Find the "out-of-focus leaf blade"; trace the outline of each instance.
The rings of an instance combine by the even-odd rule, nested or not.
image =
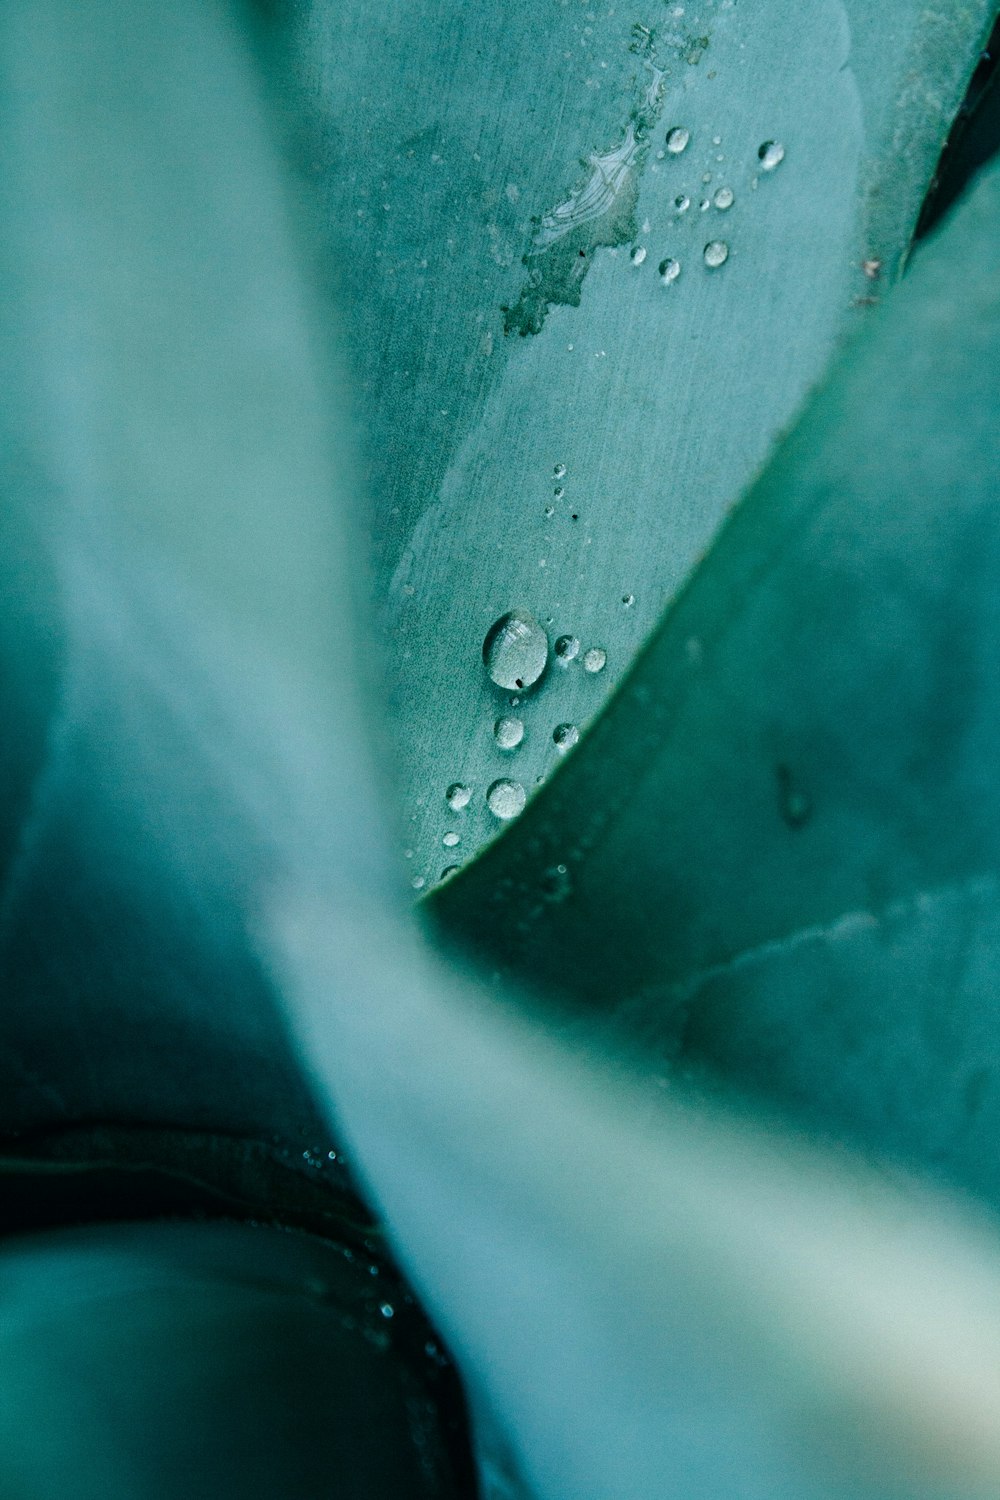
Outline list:
[[[102,2],[84,7],[49,0],[29,8],[5,7],[0,20],[0,180],[3,197],[3,572],[3,657],[10,663],[4,737],[23,764],[3,801],[11,823],[0,912],[0,1128],[5,1134],[94,1119],[280,1134],[285,1142],[322,1129],[288,1046],[280,1013],[254,950],[254,914],[273,881],[295,869],[338,884],[344,903],[362,904],[382,883],[368,762],[361,746],[342,510],[351,485],[335,387],[316,330],[329,321],[324,302],[311,294],[297,207],[240,6]]]
[[[474,1404],[486,1416],[489,1500],[530,1493],[534,1500],[658,1500],[667,1493],[702,1500],[734,1494],[753,1500],[962,1500],[993,1495],[1000,1480],[1000,1271],[996,1233],[920,1187],[822,1154],[740,1117],[687,1109],[676,1096],[644,1093],[617,1073],[593,1066],[489,1005],[390,933],[370,948],[349,1004],[333,998],[341,938],[336,913],[293,899],[277,917],[288,994],[303,1036],[411,1275],[462,1361]]]
[[[299,10],[300,75],[320,117],[313,172],[337,252],[375,508],[378,589],[384,611],[411,876],[429,886],[499,830],[484,797],[494,778],[513,777],[531,793],[562,759],[552,733],[561,722],[584,727],[605,702],[670,599],[826,365],[836,340],[895,277],[934,166],[995,8],[983,0],[937,9],[906,0],[877,5],[824,0],[804,15],[784,4],[697,3],[601,11],[557,3],[515,8],[486,1],[385,6],[378,15],[322,1]],[[514,607],[531,611],[550,634],[579,637],[581,653],[517,706],[526,734],[513,754],[498,749],[491,733],[498,714],[516,712],[485,677],[479,650],[492,621]],[[459,817],[445,804],[445,790],[458,781],[473,793]],[[765,172],[757,151],[770,139],[785,148],[780,166]],[[715,239],[729,246],[726,264],[709,269],[702,252]],[[602,673],[582,670],[586,647],[608,652]],[[665,147],[668,129],[689,130],[689,145],[677,155]],[[682,269],[665,285],[658,267],[669,257]],[[720,188],[735,195],[728,209],[714,206]]]
[[[441,916],[501,965],[570,991],[595,1013],[616,1013],[663,1056],[721,1065],[730,1078],[767,1090],[811,1119],[922,1161],[998,1200],[998,1040],[1000,799],[996,796],[1000,687],[1000,527],[997,520],[1000,315],[1000,171],[985,175],[922,253],[869,332],[847,355],[679,600],[592,737],[525,822],[442,897]]]

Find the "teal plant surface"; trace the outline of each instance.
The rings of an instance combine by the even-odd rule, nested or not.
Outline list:
[[[446,1500],[991,1500],[1000,1489],[997,840],[1000,169],[989,163],[916,250],[913,231],[995,13],[991,4],[695,2],[645,12],[439,3],[352,5],[43,0],[0,10],[3,547],[0,556],[5,795],[0,823],[0,1489],[25,1500],[247,1495]]]

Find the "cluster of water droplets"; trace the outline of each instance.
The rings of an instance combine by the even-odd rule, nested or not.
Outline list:
[[[691,128],[676,123],[667,129],[662,147],[656,154],[659,160],[682,157],[691,145],[693,138]],[[705,242],[701,254],[704,265],[710,272],[718,271],[730,258],[730,246],[727,240],[713,236]],[[786,148],[779,142],[768,138],[757,147],[757,171],[770,174],[782,163]],[[728,213],[736,202],[736,192],[732,186],[723,183],[709,196],[701,197],[699,211],[706,213],[713,209],[720,213]],[[677,255],[666,255],[656,263],[658,276],[662,286],[670,288],[682,274],[682,262]],[[677,217],[687,214],[693,204],[688,192],[682,191],[673,198],[673,208]],[[630,251],[630,263],[637,268],[645,263],[649,254],[647,245],[636,243]],[[705,172],[701,180],[704,187],[711,183],[713,172]],[[721,136],[713,136],[712,147],[722,145]],[[755,189],[759,183],[755,175],[749,185]],[[715,162],[724,161],[723,153],[716,153]]]

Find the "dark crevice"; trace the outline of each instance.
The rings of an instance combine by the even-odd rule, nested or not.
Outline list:
[[[998,15],[988,43],[973,74],[969,87],[944,148],[918,220],[915,236],[917,242],[932,230],[966,188],[977,172],[1000,151],[1000,15]]]

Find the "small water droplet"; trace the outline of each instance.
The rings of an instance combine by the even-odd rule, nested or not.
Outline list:
[[[675,210],[679,213],[684,213],[690,208],[690,199],[687,195],[681,194],[676,197],[674,201]]]
[[[565,752],[572,748],[579,740],[579,731],[576,725],[569,723],[563,723],[556,726],[553,732],[553,740],[559,752]]]
[[[729,255],[729,248],[725,241],[713,240],[706,244],[703,254],[706,265],[711,268],[717,268],[725,263]]]
[[[413,877],[411,883],[412,889],[419,890],[423,888],[425,884],[425,878],[418,875]]]
[[[467,785],[455,782],[449,786],[446,793],[446,801],[453,810],[461,810],[467,806],[471,799],[471,790]]]
[[[557,463],[553,469],[553,477],[555,480],[559,480],[565,477],[567,471],[565,463]]]
[[[580,649],[579,639],[571,635],[563,635],[556,640],[554,649],[557,659],[562,663],[568,663],[576,658]]]
[[[500,688],[519,691],[532,686],[543,674],[548,658],[548,640],[544,630],[533,616],[523,611],[512,611],[500,617],[491,627],[483,644],[483,657],[489,677]]]
[[[667,131],[665,144],[668,151],[674,154],[679,154],[685,150],[690,140],[690,132],[686,127],[676,126]]]
[[[394,1307],[389,1302],[385,1302],[380,1305],[380,1312],[383,1317],[390,1320],[394,1315]]]
[[[700,201],[699,208],[701,212],[707,212],[711,205],[709,199],[705,198]]]
[[[604,669],[607,659],[606,651],[602,648],[594,647],[585,652],[583,663],[585,671],[592,674],[598,673]]]
[[[336,1150],[329,1150],[327,1154],[330,1161],[335,1161],[338,1159]]]
[[[627,609],[634,605],[635,600],[633,594],[626,594],[622,596],[622,603]]]
[[[722,142],[721,136],[717,135],[712,137],[712,144],[715,146],[720,146]]]
[[[558,486],[554,489],[553,498],[557,501],[561,500],[565,495],[565,491],[562,486]]]
[[[637,266],[642,264],[645,260],[647,256],[647,249],[643,246],[637,246],[632,249],[630,258],[632,263]]]
[[[720,210],[728,210],[732,205],[734,201],[734,194],[732,189],[728,187],[720,187],[716,192],[713,200],[716,208]]]
[[[522,812],[526,803],[526,794],[523,787],[520,783],[505,779],[501,779],[494,782],[489,788],[487,794],[487,804],[493,815],[502,820],[512,819]]]
[[[441,872],[440,879],[442,881],[448,879],[453,875],[457,873],[460,868],[459,864],[453,864],[448,866]]]
[[[546,518],[552,518],[555,512],[553,505],[545,506],[544,514]]]
[[[496,720],[494,726],[494,738],[499,748],[503,750],[512,750],[519,746],[524,736],[524,726],[523,721],[515,717],[502,716]]]
[[[758,150],[758,155],[763,170],[769,172],[774,170],[782,161],[785,155],[785,148],[781,143],[771,140],[762,143]]]
[[[681,265],[679,261],[669,257],[660,262],[658,269],[661,280],[665,285],[669,285],[678,278],[681,272]]]
[[[445,847],[452,848],[456,846],[460,843],[460,834],[455,831],[448,831],[443,835],[442,842]]]

